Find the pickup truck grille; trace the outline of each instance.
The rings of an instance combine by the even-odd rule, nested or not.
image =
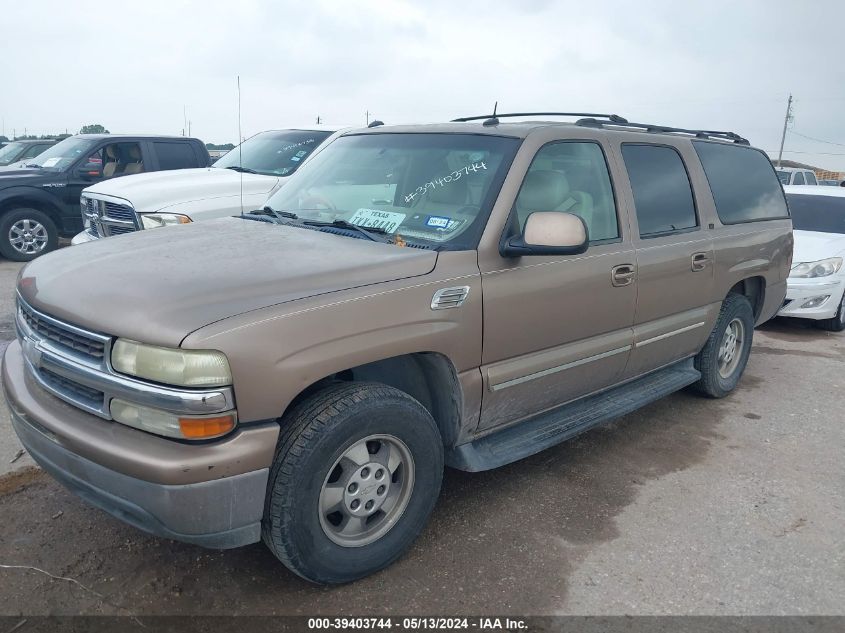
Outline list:
[[[83,210],[84,220],[87,220],[88,230],[96,237],[107,237],[136,231],[139,227],[138,217],[134,209],[129,205],[83,196],[84,206]]]
[[[88,336],[75,328],[66,327],[56,320],[45,317],[34,310],[22,301],[18,303],[21,317],[31,330],[61,347],[75,352],[96,361],[101,361],[105,353],[105,341]]]

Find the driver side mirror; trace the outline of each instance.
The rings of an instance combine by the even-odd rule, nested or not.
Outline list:
[[[554,212],[533,212],[527,218],[522,235],[509,238],[500,248],[500,254],[504,257],[515,257],[535,255],[571,255],[584,253],[589,245],[588,229],[582,217],[570,213]]]
[[[91,163],[89,163],[80,167],[76,171],[76,175],[83,180],[90,181],[102,177],[102,173],[101,166]]]

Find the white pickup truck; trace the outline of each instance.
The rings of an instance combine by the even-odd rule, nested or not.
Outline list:
[[[312,153],[334,135],[334,130],[287,129],[259,133],[224,155],[211,167],[145,173],[102,182],[83,190],[80,201],[84,229],[72,239],[72,245],[139,230],[209,220],[259,208]]]

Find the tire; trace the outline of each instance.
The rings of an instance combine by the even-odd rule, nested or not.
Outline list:
[[[843,293],[836,315],[829,319],[820,320],[816,322],[817,327],[832,332],[840,332],[845,330],[845,293]]]
[[[443,443],[434,419],[420,403],[405,393],[380,383],[336,383],[306,398],[282,419],[283,428],[269,477],[262,530],[265,543],[281,562],[297,575],[317,584],[347,583],[373,573],[391,564],[408,549],[425,525],[439,495],[444,466]],[[384,446],[403,461],[378,476],[385,459]],[[382,504],[373,507],[369,524],[353,513],[366,513],[366,503]],[[351,510],[359,498],[358,510]]]
[[[724,300],[715,326],[703,348],[694,359],[694,365],[701,373],[701,379],[693,385],[700,393],[713,398],[722,398],[731,393],[738,383],[746,367],[752,345],[754,326],[753,312],[749,301],[745,296],[731,293]],[[742,334],[734,340],[734,345],[730,348],[730,336],[727,331],[730,325],[732,333],[740,328]],[[724,346],[729,347],[730,354],[727,361]]]
[[[56,249],[58,242],[58,233],[55,223],[47,214],[37,209],[21,207],[10,210],[0,217],[0,253],[9,260],[23,262],[30,261],[43,254]]]

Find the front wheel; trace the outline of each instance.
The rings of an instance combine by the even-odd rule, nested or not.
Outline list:
[[[727,296],[722,305],[718,319],[703,349],[695,358],[695,366],[701,373],[701,379],[694,385],[698,391],[713,398],[722,398],[732,392],[738,383],[746,367],[753,340],[754,320],[751,305],[745,296],[731,293]]]
[[[282,421],[283,429],[269,479],[262,538],[274,554],[290,569],[311,582],[327,584],[350,582],[386,567],[405,552],[423,529],[438,496],[443,472],[443,445],[437,426],[428,411],[412,397],[396,389],[376,383],[340,383],[326,388],[301,401]]]
[[[817,325],[822,329],[833,332],[840,332],[845,330],[845,294],[844,292],[837,311],[834,317],[827,319],[817,321]]]
[[[33,260],[40,255],[55,249],[58,243],[58,233],[55,224],[49,216],[40,210],[32,208],[17,208],[4,213],[0,219],[0,254],[13,261],[25,262]]]

